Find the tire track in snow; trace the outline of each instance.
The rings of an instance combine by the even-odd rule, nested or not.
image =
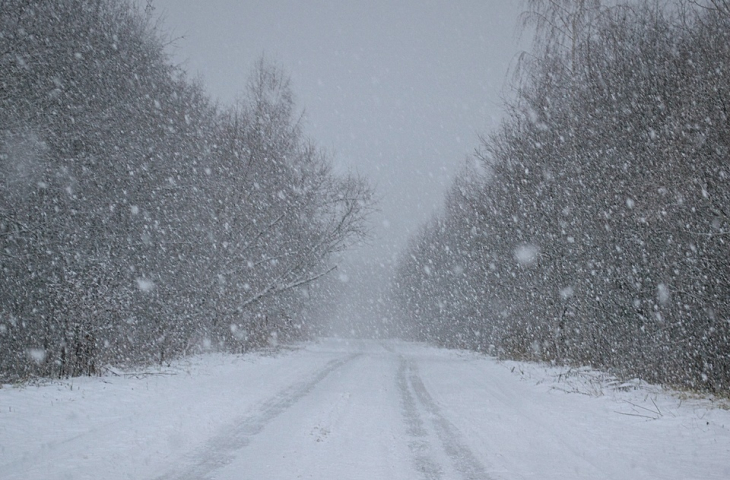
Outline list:
[[[455,468],[465,480],[489,480],[493,479],[488,475],[484,466],[464,442],[458,430],[441,412],[438,406],[426,389],[418,373],[417,367],[411,362],[400,356],[399,387],[402,375],[405,384],[406,370],[408,374],[408,380],[417,400],[429,415],[435,431],[441,443],[446,454],[451,460]],[[408,407],[404,408],[406,412],[406,424],[419,425],[423,431],[422,423],[414,404],[412,410],[418,421],[414,421],[408,417]],[[406,385],[401,391],[404,398],[404,405],[408,403],[406,397],[411,396]],[[426,476],[426,478],[440,478],[440,476],[432,477]]]
[[[399,392],[401,396],[403,415],[407,429],[407,433],[411,439],[409,442],[409,447],[414,456],[415,466],[418,471],[422,473],[424,478],[428,480],[437,480],[442,478],[442,470],[440,466],[432,461],[430,453],[431,447],[427,439],[427,433],[424,427],[423,422],[419,414],[416,402],[409,388],[407,376],[406,372],[408,367],[406,360],[401,355],[397,374],[397,384]]]
[[[207,442],[191,459],[192,464],[178,471],[173,471],[158,477],[157,480],[201,480],[211,478],[210,474],[216,470],[225,466],[235,459],[237,451],[247,446],[255,435],[262,431],[267,424],[307,395],[323,380],[331,373],[362,354],[356,353],[343,358],[332,360],[308,379],[288,387],[264,403],[255,413],[238,419]]]

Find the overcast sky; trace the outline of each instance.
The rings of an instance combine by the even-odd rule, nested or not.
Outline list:
[[[243,90],[254,62],[263,55],[289,72],[299,105],[306,112],[305,130],[314,141],[331,153],[339,169],[355,171],[370,179],[380,199],[380,212],[374,219],[371,245],[351,254],[368,265],[387,264],[404,248],[410,235],[442,205],[444,192],[467,156],[478,146],[478,136],[495,127],[502,114],[502,99],[508,92],[508,72],[514,65],[519,50],[517,25],[522,2],[517,0],[291,0],[154,0],[156,12],[164,17],[164,26],[176,39],[171,50],[192,77],[201,76],[209,93],[223,103],[231,103]]]

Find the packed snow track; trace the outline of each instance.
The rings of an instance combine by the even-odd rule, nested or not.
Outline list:
[[[404,342],[329,339],[268,354],[198,356],[162,370],[105,376],[22,388],[4,387],[0,393],[0,476],[5,479],[154,479],[165,480],[237,479],[521,479],[730,478],[730,413],[698,399],[683,400],[647,386],[606,391],[597,382],[557,380],[548,368],[504,362],[470,353],[449,351]]]

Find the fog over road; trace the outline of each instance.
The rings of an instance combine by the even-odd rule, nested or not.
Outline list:
[[[727,478],[730,473],[730,412],[709,405],[704,400],[680,399],[647,385],[615,385],[595,372],[548,368],[530,364],[499,361],[473,353],[446,350],[397,341],[326,339],[289,349],[242,355],[207,354],[153,372],[121,373],[43,385],[0,389],[0,470],[4,479],[267,479],[524,479]]]

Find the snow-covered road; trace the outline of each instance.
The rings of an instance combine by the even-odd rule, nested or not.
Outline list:
[[[493,359],[466,352],[456,352],[401,342],[327,339],[275,354],[201,355],[147,375],[112,375],[17,389],[7,386],[0,390],[0,478],[7,479],[360,479],[649,479],[730,479],[730,413],[703,399],[683,399],[647,385],[618,389],[596,373],[568,371]]]

